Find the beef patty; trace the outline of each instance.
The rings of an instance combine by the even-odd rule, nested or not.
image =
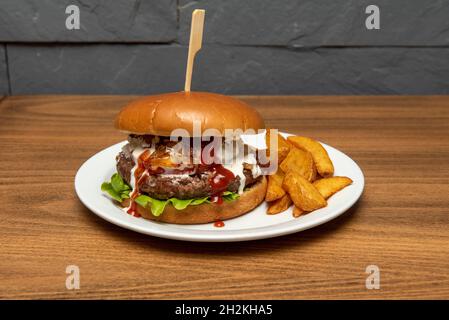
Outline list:
[[[152,197],[158,199],[168,199],[174,197],[180,199],[185,199],[200,198],[213,195],[217,190],[213,191],[210,185],[210,180],[213,175],[212,169],[209,171],[207,170],[200,173],[195,173],[190,175],[182,174],[169,174],[171,175],[162,174],[148,175],[139,182],[139,191]],[[130,184],[131,171],[135,164],[131,154],[126,147],[117,156],[117,171],[124,181]],[[248,187],[261,179],[261,176],[253,178],[251,170],[245,168],[243,172],[245,176],[245,187]],[[240,184],[240,177],[236,176],[223,191],[238,192]]]

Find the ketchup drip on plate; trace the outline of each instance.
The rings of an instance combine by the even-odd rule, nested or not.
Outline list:
[[[220,228],[225,226],[224,222],[220,220],[219,220],[214,223],[214,227]]]

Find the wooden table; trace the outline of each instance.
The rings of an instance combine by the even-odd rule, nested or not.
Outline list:
[[[0,214],[0,298],[128,298],[243,299],[430,298],[449,298],[449,97],[400,97],[394,96],[364,97],[241,97],[261,112],[269,126],[319,139],[345,152],[359,163],[366,176],[366,188],[360,202],[339,218],[319,227],[292,235],[266,240],[238,243],[191,243],[154,238],[123,229],[98,218],[80,203],[74,192],[74,176],[80,165],[99,150],[124,139],[124,135],[114,130],[112,122],[120,107],[133,98],[129,96],[28,96],[4,98],[0,103],[0,194],[2,200]],[[65,286],[67,265],[78,265],[81,273],[81,289],[68,291]],[[377,265],[380,269],[380,290],[366,290],[367,265]]]

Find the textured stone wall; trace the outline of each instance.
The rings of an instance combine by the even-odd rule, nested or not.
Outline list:
[[[206,8],[205,32],[202,49],[196,59],[192,87],[194,89],[236,94],[449,94],[449,0],[225,0],[191,1],[145,0],[0,0],[0,94],[71,93],[134,93],[141,94],[181,90],[183,86],[191,13],[194,8]],[[65,8],[70,4],[78,5],[81,12],[81,30],[67,30],[65,26]],[[380,30],[365,29],[366,8],[370,3],[380,7],[381,15]]]

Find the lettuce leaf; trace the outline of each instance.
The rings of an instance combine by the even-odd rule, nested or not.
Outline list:
[[[140,195],[134,199],[134,201],[145,208],[150,207],[151,211],[154,216],[158,216],[162,214],[167,204],[170,203],[178,210],[183,210],[189,205],[197,205],[209,202],[208,197],[201,198],[195,199],[188,199],[184,200],[175,198],[171,198],[167,200],[160,200],[152,198],[146,195]]]
[[[223,200],[228,201],[228,202],[231,201],[238,199],[241,196],[237,193],[232,192],[228,191],[224,191],[222,195]]]
[[[160,200],[152,198],[146,195],[141,195],[134,199],[135,202],[142,206],[146,208],[150,208],[153,215],[158,216],[163,213],[167,204],[170,203],[178,210],[182,210],[191,205],[197,205],[205,203],[210,203],[210,198],[208,197],[192,199],[188,199],[184,200],[183,199],[171,198],[167,200]],[[222,196],[225,201],[232,201],[238,199],[239,195],[235,193],[229,191],[225,191]]]
[[[116,173],[111,177],[110,182],[104,182],[101,186],[101,190],[106,193],[112,198],[120,202],[128,198],[131,191],[131,187],[126,184],[118,173]]]

